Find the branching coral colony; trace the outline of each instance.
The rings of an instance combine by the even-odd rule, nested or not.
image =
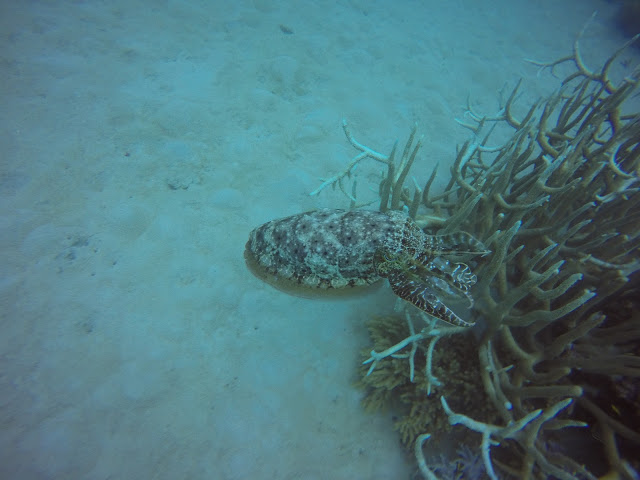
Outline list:
[[[431,195],[435,169],[423,188],[404,186],[420,145],[414,129],[402,153],[381,154],[357,142],[344,122],[344,131],[349,141],[359,152],[346,170],[323,183],[313,194],[328,186],[339,186],[355,206],[355,191],[344,184],[360,161],[371,158],[387,166],[380,185],[380,210],[404,210],[422,226],[439,234],[466,231],[482,241],[493,253],[474,269],[478,280],[472,292],[475,302],[471,314],[482,329],[477,343],[465,337],[479,362],[478,379],[484,390],[487,401],[466,402],[464,414],[452,410],[442,392],[449,379],[435,375],[436,341],[463,329],[441,325],[407,304],[402,304],[395,318],[379,319],[374,327],[378,339],[362,370],[370,404],[384,403],[403,385],[420,384],[419,391],[400,390],[411,406],[405,425],[417,420],[403,432],[404,440],[412,442],[420,470],[426,479],[436,478],[424,456],[430,447],[429,434],[438,435],[438,416],[479,434],[479,449],[488,477],[593,479],[610,474],[612,478],[638,478],[640,439],[638,423],[640,399],[640,315],[635,308],[639,292],[633,274],[639,270],[638,246],[640,242],[640,113],[630,113],[640,79],[640,67],[616,83],[609,72],[623,49],[615,53],[599,71],[590,70],[581,57],[578,37],[571,55],[550,63],[530,62],[551,71],[563,63],[573,71],[547,100],[536,102],[520,120],[514,111],[519,83],[495,116],[480,116],[469,105],[464,125],[474,134],[460,149],[450,171],[452,177],[442,193]],[[507,142],[497,148],[487,145],[495,125],[507,125],[515,131]],[[438,391],[439,400],[428,394]],[[428,409],[431,415],[416,416]]]

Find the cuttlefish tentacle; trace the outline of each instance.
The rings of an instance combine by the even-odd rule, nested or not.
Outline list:
[[[424,253],[431,255],[443,255],[458,256],[467,255],[478,256],[476,255],[484,256],[492,252],[485,247],[485,245],[470,234],[466,232],[460,231],[452,234],[436,235],[425,235],[426,239]]]
[[[475,322],[466,322],[440,301],[438,297],[433,293],[425,283],[416,280],[408,277],[400,272],[392,272],[388,278],[392,291],[399,297],[415,306],[426,313],[445,322],[455,326],[468,327],[475,325]]]
[[[423,254],[415,258],[405,254],[399,254],[395,255],[379,250],[374,257],[374,263],[376,270],[379,275],[388,279],[393,291],[396,295],[417,307],[426,313],[446,322],[458,326],[473,327],[474,323],[464,321],[442,302],[441,298],[452,300],[464,296],[469,302],[469,307],[473,306],[473,300],[469,292],[470,287],[476,282],[476,276],[468,272],[469,266],[459,263],[453,264],[440,258],[432,259]]]

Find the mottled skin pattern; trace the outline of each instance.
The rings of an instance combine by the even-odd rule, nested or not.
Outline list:
[[[467,265],[451,261],[462,254],[484,255],[488,252],[482,244],[470,235],[462,232],[443,236],[425,234],[415,222],[400,212],[349,211],[324,209],[300,214],[269,222],[253,230],[246,245],[245,257],[250,268],[259,277],[278,287],[286,284],[289,290],[294,286],[304,289],[343,289],[371,284],[387,277],[395,294],[429,314],[448,323],[460,326],[474,325],[463,320],[444,304],[441,300],[465,296],[472,302],[469,291],[476,279]]]

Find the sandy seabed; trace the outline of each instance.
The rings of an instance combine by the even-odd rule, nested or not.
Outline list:
[[[348,201],[334,190],[310,197],[322,178],[338,172],[354,153],[341,132],[341,118],[347,117],[358,140],[385,153],[417,122],[425,144],[413,172],[422,182],[437,161],[443,173],[469,132],[456,124],[469,97],[477,111],[496,112],[500,90],[523,79],[522,109],[558,85],[559,80],[522,59],[552,60],[570,53],[574,39],[594,10],[601,12],[583,35],[584,58],[596,67],[624,41],[613,27],[614,4],[597,0],[387,1],[174,1],[150,1],[3,2],[0,8],[1,42],[0,123],[0,274],[0,479],[408,479],[416,472],[412,457],[402,450],[389,413],[366,414],[359,404],[362,393],[353,387],[361,350],[369,346],[364,321],[373,314],[391,310],[394,297],[385,286],[368,295],[336,302],[289,297],[254,278],[244,266],[243,251],[249,230],[265,221],[318,207],[347,207]],[[374,196],[379,166],[359,170],[359,196]]]

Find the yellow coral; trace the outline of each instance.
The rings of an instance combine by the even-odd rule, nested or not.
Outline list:
[[[475,340],[469,335],[454,335],[441,338],[433,355],[433,372],[435,376],[446,380],[442,386],[432,387],[438,395],[428,395],[428,382],[423,368],[417,368],[411,383],[409,363],[406,357],[399,356],[386,358],[368,375],[368,365],[361,365],[360,370],[362,377],[356,384],[366,392],[362,402],[368,412],[392,407],[399,416],[394,426],[400,434],[402,443],[408,448],[412,446],[417,436],[428,430],[435,435],[449,432],[451,428],[440,404],[439,398],[442,393],[458,408],[473,412],[474,416],[488,420],[493,418],[493,414],[489,407],[489,402],[479,397],[479,392],[483,392],[474,349],[468,345]],[[374,350],[383,351],[411,334],[407,322],[399,314],[371,318],[367,324]],[[424,365],[426,360],[423,349],[419,348],[415,356],[416,365]],[[370,353],[363,351],[363,358],[367,358]]]

